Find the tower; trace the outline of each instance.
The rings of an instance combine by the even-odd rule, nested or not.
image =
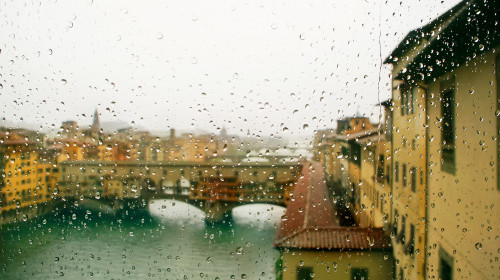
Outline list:
[[[99,115],[96,107],[93,117],[93,122],[90,128],[90,131],[94,133],[98,133],[100,129],[100,126]]]

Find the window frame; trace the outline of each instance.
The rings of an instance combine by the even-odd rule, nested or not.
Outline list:
[[[456,93],[456,88],[455,75],[448,77],[440,82],[441,113],[442,120],[441,127],[441,170],[451,174],[456,174],[456,151],[455,142],[456,134],[455,115]]]
[[[351,275],[350,279],[353,280],[361,280],[361,279],[365,280],[369,280],[369,269],[364,267],[354,267],[350,269],[350,275]]]

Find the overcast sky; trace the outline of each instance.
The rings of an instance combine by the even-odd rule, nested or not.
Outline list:
[[[376,121],[379,108],[373,105],[390,97],[389,68],[382,66],[380,89],[378,85],[380,63],[410,30],[423,25],[455,5],[459,1],[353,1],[123,1],[0,1],[0,102],[2,106],[0,116],[9,121],[37,124],[46,129],[59,126],[63,120],[76,120],[83,126],[89,124],[96,107],[103,122],[121,121],[156,130],[166,130],[172,127],[182,130],[200,129],[215,132],[224,125],[230,134],[241,134],[284,135],[312,134],[314,130],[334,127],[336,118],[354,115],[358,110]]]

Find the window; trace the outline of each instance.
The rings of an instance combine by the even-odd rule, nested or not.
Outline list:
[[[399,162],[396,162],[395,165],[395,181],[398,182],[399,182]]]
[[[403,88],[401,92],[401,113],[404,117],[404,115],[409,115],[414,113],[415,100],[415,96],[417,89],[416,87],[410,88],[412,87],[403,87]]]
[[[384,181],[384,155],[379,155],[379,160],[377,164],[377,181],[382,182]]]
[[[407,185],[407,166],[408,165],[404,164],[402,166],[402,181],[403,187],[406,187]]]
[[[312,267],[308,267],[300,266],[301,267],[297,267],[296,272],[297,278],[295,279],[300,280],[312,280],[313,278],[313,269]]]
[[[424,173],[422,168],[420,168],[420,184],[423,185],[424,183]]]
[[[417,181],[416,176],[417,171],[416,167],[412,167],[410,170],[411,182],[411,190],[414,192],[416,192],[417,186]]]
[[[390,170],[391,172],[390,167],[390,166],[389,163],[386,167],[386,181],[389,185],[390,181]]]
[[[368,280],[368,269],[366,268],[351,268],[351,280]]]
[[[353,142],[351,142],[350,145],[350,153],[351,151],[349,158],[350,161],[359,166],[360,166],[361,162],[361,145],[357,143]]]
[[[402,216],[401,227],[400,231],[397,236],[396,239],[396,240],[399,244],[401,242],[404,246],[406,239],[405,241],[406,227],[406,216]]]
[[[407,90],[402,88],[401,91],[401,115],[406,115],[407,101],[408,96],[407,91]]]
[[[349,155],[349,151],[348,147],[344,146],[342,146],[341,149],[342,154],[344,158],[347,158]]]
[[[442,119],[441,123],[442,157],[442,170],[451,173],[455,173],[455,109],[454,111],[455,103],[455,84],[454,77],[450,77],[440,83],[441,91],[441,109]]]
[[[441,248],[440,247],[439,256],[440,260],[439,261],[439,276],[441,280],[449,280],[453,279],[453,258]]]
[[[405,249],[405,253],[408,254],[412,255],[412,257],[414,256],[415,240],[415,226],[412,224],[410,224],[410,238],[405,242],[406,244]]]

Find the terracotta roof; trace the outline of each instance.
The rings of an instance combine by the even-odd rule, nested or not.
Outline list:
[[[374,145],[380,141],[384,141],[385,139],[385,135],[382,131],[379,136],[378,134],[370,135],[365,137],[361,137],[356,139],[357,140],[356,142],[362,145],[371,146],[369,145]]]
[[[416,55],[408,63],[404,69],[394,76],[394,79],[410,80],[415,82],[422,81],[426,83],[449,72],[483,53],[487,52],[500,45],[500,26],[498,22],[499,1],[472,0],[464,1],[459,4],[431,23],[419,29],[413,31],[402,41],[385,61],[385,63],[397,64],[409,50],[414,50],[416,46],[422,44],[421,48]],[[435,33],[433,29],[439,25],[443,25]]]
[[[472,4],[468,1],[462,1],[429,23],[423,26],[410,31],[396,47],[391,53],[384,61],[385,64],[392,63],[396,62],[392,58],[398,58],[406,52],[412,48],[414,43],[419,43],[423,38],[428,39],[431,35],[430,33],[435,26],[439,25],[447,21],[456,13],[460,11],[466,5]]]
[[[12,139],[8,139],[0,138],[0,145],[23,145],[27,146],[30,145],[35,144],[35,142],[27,140],[22,138]]]
[[[328,250],[370,250],[391,249],[391,244],[390,239],[385,235],[383,229],[348,227],[332,227],[319,229],[311,228],[305,228],[281,240],[276,240],[274,245],[275,247],[286,248]]]
[[[378,134],[378,128],[374,127],[376,128],[365,129],[354,133],[351,133],[348,135],[338,137],[338,139],[341,139],[345,141],[349,141],[356,140],[363,137],[368,136],[375,134]]]
[[[294,189],[293,198],[288,205],[277,232],[276,241],[282,240],[307,228],[321,228],[339,226],[339,220],[334,216],[333,211],[325,181],[323,169],[319,163],[304,162],[302,170],[303,175],[296,183]]]
[[[334,214],[332,204],[330,200],[322,166],[316,162],[304,162],[302,170],[302,176],[295,184],[293,199],[289,203],[281,222],[273,245],[278,248],[286,248],[328,250],[360,250],[387,249],[391,247],[391,242],[384,234],[382,229],[363,228],[353,227],[341,227],[338,219]]]

